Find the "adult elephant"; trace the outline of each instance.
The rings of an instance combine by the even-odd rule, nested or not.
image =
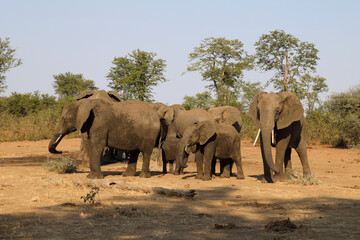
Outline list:
[[[229,165],[233,162],[235,162],[237,167],[237,179],[245,179],[242,167],[241,150],[241,146],[240,137],[237,131],[231,125],[222,123],[216,124],[215,125],[207,121],[205,121],[188,128],[185,132],[184,135],[180,141],[177,160],[178,159],[181,167],[184,167],[185,163],[184,159],[185,151],[190,152],[200,152],[200,154],[208,154],[208,156],[204,159],[211,158],[212,160],[219,159],[222,164]],[[215,126],[216,133],[210,145],[208,142],[208,133],[214,131],[213,126]],[[203,164],[201,161],[197,161],[197,170],[199,176],[203,170]],[[223,173],[222,177],[230,177],[230,172]],[[206,170],[205,168],[204,173],[205,175]]]
[[[214,118],[216,122],[221,123],[232,125],[236,130],[239,134],[240,133],[242,126],[242,121],[239,109],[233,106],[222,106],[218,107],[210,107],[208,111]]]
[[[159,143],[160,133],[160,119],[155,110],[147,103],[135,100],[122,102],[112,103],[99,99],[84,99],[65,106],[63,110],[59,124],[49,144],[49,151],[52,153],[58,153],[56,147],[64,136],[74,131],[78,130],[82,133],[87,133],[88,139],[88,150],[90,162],[90,172],[87,178],[103,178],[100,167],[100,161],[103,150],[106,146],[121,150],[130,151],[130,158],[127,169],[123,175],[126,176],[132,176],[136,174],[136,164],[139,153],[142,152],[143,156],[143,163],[140,177],[150,177],[149,165],[150,157],[154,147]]]
[[[92,90],[85,90],[75,98],[78,101],[85,99],[101,99],[108,102],[121,102],[121,98],[119,94],[118,93],[114,91],[110,91],[106,92],[105,90],[100,90],[96,91]],[[81,134],[81,142],[80,151],[77,158],[81,161],[81,165],[85,167],[89,167],[89,157],[87,153],[88,145],[88,137],[86,132],[85,132]],[[105,156],[105,158],[113,158],[112,154],[107,154],[111,156]],[[114,151],[113,149],[109,149],[108,153],[113,153]]]
[[[264,169],[264,178],[267,182],[282,181],[287,177],[284,173],[283,164],[286,170],[287,169],[291,168],[291,149],[294,148],[298,154],[302,164],[304,177],[310,176],[311,173],[308,161],[305,135],[304,116],[304,111],[301,103],[295,94],[289,92],[269,93],[259,91],[255,96],[249,108],[248,114],[261,131],[260,139],[262,156]],[[276,152],[276,159],[274,164],[272,156],[271,147],[272,132],[274,129]],[[275,175],[272,174],[271,170],[275,172]]]
[[[216,129],[215,125],[216,123],[214,119],[210,114],[210,113],[203,109],[197,108],[189,110],[182,110],[178,108],[167,107],[163,107],[158,110],[158,114],[166,123],[169,127],[176,137],[181,138],[186,130],[186,129],[202,122],[207,121],[211,127],[209,129],[203,137],[203,138],[208,140],[203,144],[209,145],[213,145],[214,136],[216,135],[215,129]],[[208,150],[204,153],[200,153],[198,150],[195,154],[195,158],[196,162],[204,162],[204,171],[197,174],[197,178],[201,178],[204,180],[211,180],[211,165],[212,155],[210,152],[211,148],[207,148]],[[180,167],[178,159],[176,161],[176,168],[173,174],[179,174]]]

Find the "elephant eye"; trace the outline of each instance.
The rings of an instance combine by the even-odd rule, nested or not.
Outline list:
[[[280,113],[280,108],[278,106],[276,109],[276,113]]]

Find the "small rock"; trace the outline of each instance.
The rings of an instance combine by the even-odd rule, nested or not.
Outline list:
[[[32,202],[39,202],[39,198],[37,197],[33,197],[32,200]]]
[[[183,186],[186,188],[190,188],[190,184],[187,184]]]

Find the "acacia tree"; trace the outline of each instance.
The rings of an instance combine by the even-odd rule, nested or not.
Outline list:
[[[124,57],[115,57],[112,63],[114,64],[107,76],[107,78],[110,82],[108,86],[121,94],[121,95],[124,100],[131,99],[137,99],[143,101],[152,101],[152,87],[157,85],[161,82],[167,82],[163,73],[166,66],[165,60],[159,59],[155,59],[156,55],[155,53],[149,53],[138,49],[133,51]]]
[[[66,73],[55,75],[53,75],[54,81],[53,86],[56,94],[58,94],[60,98],[70,97],[74,97],[74,98],[78,95],[83,91],[88,89],[92,90],[96,90],[98,89],[95,85],[94,81],[85,79],[82,74],[74,74],[70,72],[66,72]]]
[[[0,38],[0,93],[5,91],[6,87],[7,87],[5,83],[6,78],[5,73],[11,69],[16,67],[22,64],[22,63],[21,59],[19,59],[15,58],[15,52],[16,50],[11,48],[10,45],[10,40],[9,38],[5,38],[5,40],[4,40]]]
[[[270,31],[270,34],[264,34],[260,37],[259,41],[254,44],[256,48],[255,58],[255,62],[261,69],[266,71],[271,70],[275,70],[275,75],[270,81],[274,86],[275,89],[285,91],[291,91],[297,94],[302,91],[302,89],[297,78],[306,73],[315,72],[318,58],[317,54],[318,52],[313,43],[302,42],[297,38],[280,30]]]
[[[212,104],[214,100],[212,98],[210,92],[206,91],[202,93],[198,93],[194,96],[186,96],[183,98],[184,100],[182,104],[182,107],[183,105],[185,109],[189,110],[193,108],[202,108],[206,110],[208,110]]]
[[[187,66],[187,71],[199,71],[202,76],[203,80],[211,83],[206,87],[215,92],[217,104],[220,105],[230,105],[236,103],[238,96],[238,91],[239,82],[243,76],[243,70],[248,69],[252,69],[252,59],[243,49],[243,43],[237,39],[231,40],[223,38],[217,38],[212,37],[202,40],[199,47],[195,47],[193,52],[189,54],[189,62],[192,62]]]

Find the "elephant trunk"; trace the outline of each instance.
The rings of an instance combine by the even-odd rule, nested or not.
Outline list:
[[[280,172],[278,168],[275,166],[272,155],[271,146],[271,133],[273,128],[269,127],[262,128],[261,126],[261,145],[263,158],[273,172],[279,173]]]
[[[56,148],[57,146],[65,135],[60,133],[59,135],[59,133],[55,133],[52,138],[49,144],[48,149],[50,153],[58,154],[62,153],[61,151],[57,151]]]
[[[186,145],[182,139],[179,144],[178,152],[177,154],[176,161],[180,164],[178,165],[182,168],[186,168],[187,166],[187,165],[184,159]]]

